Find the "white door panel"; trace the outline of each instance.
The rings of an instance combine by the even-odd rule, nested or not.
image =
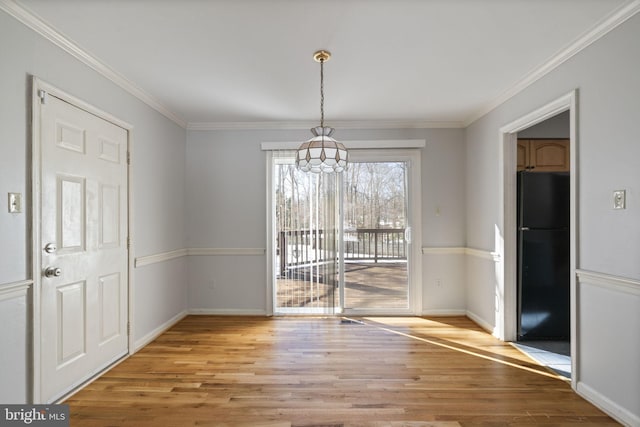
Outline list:
[[[57,357],[56,366],[59,368],[77,359],[82,357],[86,354],[85,313],[86,308],[85,304],[86,286],[86,281],[60,286],[56,288],[56,311],[58,315],[58,324],[55,326],[58,328]]]
[[[51,402],[124,355],[128,349],[127,325],[128,283],[127,274],[128,256],[126,244],[127,228],[127,171],[126,156],[128,135],[126,130],[53,96],[47,96],[46,102],[40,105],[41,228],[42,272],[40,294],[41,330],[41,401]],[[44,273],[48,267],[61,269],[60,276],[45,277]],[[43,249],[51,242],[58,248],[50,253]]]

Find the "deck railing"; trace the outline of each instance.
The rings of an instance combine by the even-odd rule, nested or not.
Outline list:
[[[376,263],[380,260],[407,260],[406,250],[405,229],[402,229],[360,229],[345,231],[344,236],[344,254],[345,260],[370,260]],[[323,247],[324,234],[323,230],[294,230],[290,231],[280,231],[277,248],[280,262],[280,271],[282,275],[290,268],[308,264],[312,262],[322,262],[324,254]]]

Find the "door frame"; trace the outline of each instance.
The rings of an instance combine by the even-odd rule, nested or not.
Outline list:
[[[411,254],[413,267],[411,273],[410,289],[411,295],[409,311],[396,314],[408,314],[421,315],[423,302],[422,269],[422,226],[421,211],[422,207],[421,170],[422,149],[426,144],[426,140],[359,140],[359,141],[344,141],[351,153],[362,150],[378,153],[380,159],[385,157],[389,159],[404,157],[410,164],[409,175],[410,183],[414,183],[409,190],[411,216],[412,222],[412,243]],[[293,150],[300,146],[300,142],[263,142],[261,148],[266,154],[266,177],[265,181],[267,222],[266,233],[266,267],[267,281],[265,289],[265,310],[268,316],[273,316],[275,311],[275,302],[274,251],[272,239],[275,228],[275,208],[273,202],[273,150]],[[368,311],[357,314],[384,314]]]
[[[41,374],[42,352],[40,343],[41,339],[41,331],[40,326],[42,273],[40,267],[42,259],[41,248],[41,227],[40,220],[42,211],[41,202],[41,119],[39,105],[41,101],[40,92],[44,92],[126,130],[127,134],[127,225],[128,229],[127,248],[128,269],[127,274],[127,309],[128,323],[127,332],[128,354],[132,354],[135,348],[133,340],[133,270],[134,266],[133,229],[133,170],[131,158],[133,126],[126,122],[87,103],[32,75],[31,80],[32,93],[31,104],[31,233],[31,255],[30,259],[33,284],[31,298],[31,376],[31,403],[41,403]]]
[[[577,241],[577,168],[578,146],[577,115],[578,91],[576,89],[513,121],[499,129],[499,160],[501,177],[499,190],[500,210],[503,216],[499,220],[498,228],[502,231],[502,241],[498,243],[496,250],[501,256],[497,270],[496,287],[497,302],[495,335],[505,341],[516,341],[517,329],[517,220],[516,216],[517,192],[516,167],[517,159],[517,133],[565,111],[569,111],[570,121],[570,254],[569,258],[570,278],[570,338],[572,373],[571,383],[574,391],[578,382],[578,361],[576,287],[576,268],[578,260]]]

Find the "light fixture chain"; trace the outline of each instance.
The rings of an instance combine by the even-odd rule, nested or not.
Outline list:
[[[321,99],[321,127],[324,127],[324,73],[323,71],[324,59],[320,59],[320,75],[321,83],[320,87]]]

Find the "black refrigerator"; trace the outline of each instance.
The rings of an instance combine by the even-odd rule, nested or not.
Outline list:
[[[569,174],[564,172],[533,172],[523,171],[518,173],[517,185],[518,191],[518,293],[518,340],[567,340],[570,335],[570,271],[569,267],[570,245],[569,225],[570,221],[570,193]]]

